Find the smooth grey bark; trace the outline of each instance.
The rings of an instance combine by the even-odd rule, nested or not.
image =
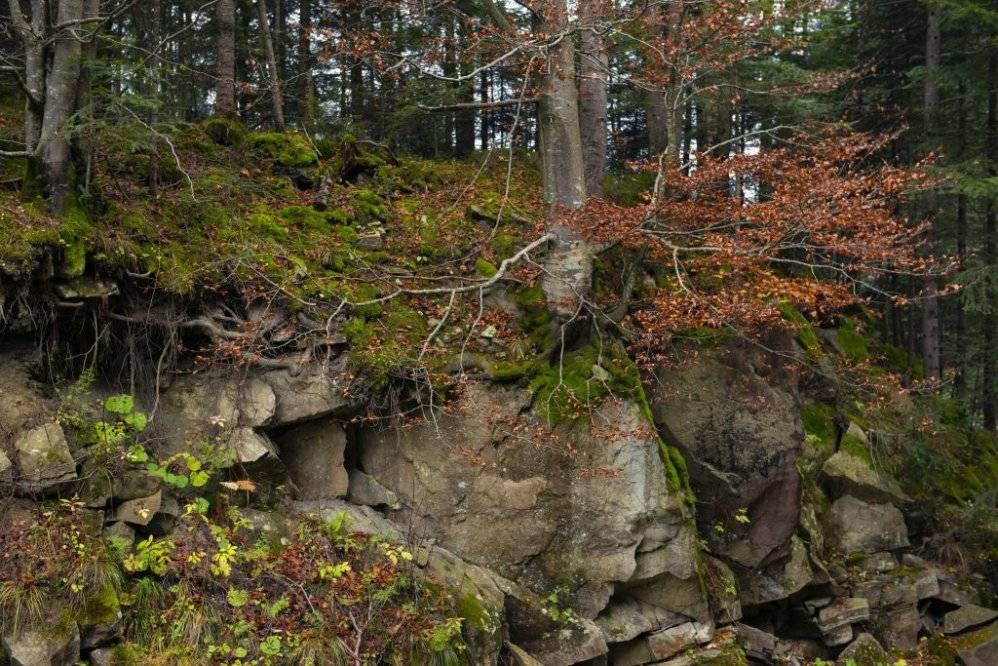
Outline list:
[[[314,124],[316,117],[316,102],[315,89],[312,71],[311,37],[312,25],[312,5],[311,0],[300,0],[299,11],[299,69],[301,92],[301,99],[300,103],[302,111],[301,115],[303,122],[307,125]]]
[[[538,104],[539,149],[545,202],[548,208],[548,231],[553,238],[545,264],[541,285],[555,319],[562,325],[578,311],[580,301],[589,295],[592,276],[592,247],[583,237],[560,221],[565,214],[584,206],[586,195],[583,150],[579,120],[578,95],[575,83],[575,49],[570,36],[566,35],[549,48],[546,70],[543,76]],[[540,29],[552,38],[567,28],[567,1],[560,0],[549,4],[549,12]]]
[[[669,156],[665,163],[679,163],[679,154],[681,143],[683,100],[683,86],[675,67],[670,66],[670,82],[664,91],[649,91],[646,96],[645,106],[650,155],[655,155],[664,152]],[[667,8],[659,7],[658,12],[662,36],[679,38],[686,3],[672,2]]]
[[[259,16],[261,38],[263,42],[269,74],[274,121],[278,131],[284,131],[285,125],[280,75],[277,62],[267,9],[266,0],[257,0]]]
[[[56,16],[56,25],[74,26],[74,29],[62,29],[53,35],[52,59],[46,82],[45,108],[43,114],[39,143],[49,197],[49,211],[56,216],[64,215],[69,191],[70,141],[66,124],[75,109],[76,94],[80,73],[82,45],[73,31],[80,29],[84,8],[84,0],[59,0]]]
[[[998,338],[998,293],[992,292],[989,296],[991,300],[990,307],[984,318],[984,341],[985,361],[983,371],[981,396],[984,428],[993,432],[998,428],[998,356],[994,352]],[[986,147],[988,162],[988,175],[993,178],[998,176],[998,50],[993,49],[989,57],[988,76],[988,110],[986,132]],[[998,205],[994,196],[988,197],[985,219],[985,261],[992,271],[998,264]]]
[[[32,0],[30,19],[25,19],[18,0],[9,0],[8,4],[13,28],[20,40],[25,52],[25,63],[24,82],[26,98],[24,121],[24,134],[25,150],[31,152],[36,149],[42,127],[45,91],[45,47],[47,36],[47,26],[48,4],[47,0]]]
[[[579,4],[580,19],[583,27],[580,39],[579,103],[580,117],[580,128],[583,145],[583,158],[587,195],[591,197],[601,197],[603,192],[607,153],[608,75],[609,61],[599,23],[599,8],[603,4],[601,0],[582,0]]]
[[[230,117],[237,117],[235,94],[235,0],[217,0],[215,18],[217,30],[216,53],[216,61],[217,65],[214,110],[215,115]]]
[[[941,20],[939,8],[930,7],[926,35],[925,58],[926,76],[924,90],[924,107],[926,135],[930,141],[937,139],[937,120],[939,101],[939,88],[938,81],[940,62]],[[929,379],[940,379],[941,373],[940,333],[938,291],[935,276],[925,279],[925,297],[922,310],[922,355],[924,360],[925,376]],[[926,202],[928,216],[934,215],[939,207],[936,195],[931,191]]]

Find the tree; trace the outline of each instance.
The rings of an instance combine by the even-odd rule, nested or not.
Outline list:
[[[266,0],[256,0],[259,14],[259,26],[261,38],[263,43],[270,80],[270,89],[273,113],[273,120],[278,131],[285,131],[284,107],[283,97],[281,86],[280,71],[278,65],[270,26],[270,22]]]
[[[926,32],[925,57],[926,68],[924,94],[925,131],[930,140],[937,136],[937,118],[939,102],[939,85],[938,80],[940,65],[941,15],[939,8],[933,5],[929,8]],[[922,346],[926,378],[939,379],[941,375],[939,311],[936,277],[928,277],[925,283],[925,293],[922,311]],[[928,215],[932,216],[937,208],[936,197],[930,193],[927,204]]]
[[[602,196],[607,157],[609,88],[608,84],[609,60],[602,31],[604,26],[600,20],[606,4],[603,0],[585,0],[579,4],[580,23],[579,86],[580,130],[584,141],[583,154],[587,195],[598,197]]]
[[[218,0],[215,6],[215,20],[217,32],[216,45],[216,80],[214,110],[216,115],[227,117],[235,117],[237,113],[235,93],[235,0]]]

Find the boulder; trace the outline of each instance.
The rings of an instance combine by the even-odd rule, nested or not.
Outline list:
[[[970,604],[944,614],[943,633],[948,635],[960,633],[988,623],[998,618],[998,611],[976,605]]]
[[[43,493],[77,478],[76,465],[69,448],[68,442],[60,425],[54,422],[50,422],[29,431],[17,439],[14,446],[20,473],[18,484],[21,491],[29,493]]]
[[[893,504],[869,504],[849,495],[836,499],[829,511],[828,526],[832,539],[844,553],[866,552],[870,553],[907,547],[909,545],[907,528],[902,513]]]
[[[833,497],[849,495],[861,500],[872,503],[902,503],[908,499],[893,481],[876,472],[865,460],[840,449],[822,465],[821,474]]]
[[[257,427],[269,424],[273,421],[276,407],[276,397],[269,384],[254,376],[234,376],[230,374],[204,374],[200,375],[186,375],[176,378],[171,386],[162,393],[155,419],[156,430],[162,435],[169,451],[174,452],[185,449],[189,441],[211,438],[239,427]]]
[[[73,666],[80,660],[80,632],[74,623],[70,628],[37,630],[23,630],[19,634],[4,636],[2,640],[3,647],[6,651],[11,666]]]
[[[689,603],[706,610],[696,568],[696,541],[690,513],[675,488],[670,488],[657,437],[650,433],[638,405],[626,402],[598,405],[593,416],[600,423],[612,424],[621,436],[602,439],[580,430],[560,426],[551,433],[552,441],[537,445],[520,435],[541,424],[527,412],[533,397],[528,390],[471,381],[454,410],[408,428],[364,432],[360,469],[398,497],[401,508],[389,514],[400,524],[411,525],[417,533],[433,534],[441,546],[477,565],[514,568],[538,590],[583,581],[571,587],[567,600],[583,617],[596,618],[620,584],[675,578]],[[580,474],[583,467],[614,470],[613,476]],[[566,455],[557,442],[568,441],[579,454]]]
[[[858,622],[865,621],[870,618],[870,608],[867,600],[860,598],[841,598],[819,611],[817,619],[819,628],[823,633],[827,633],[835,629]]]
[[[786,598],[802,589],[812,581],[814,576],[806,546],[796,535],[790,539],[790,551],[788,557],[760,569],[753,569],[737,566],[732,567],[738,584],[739,600],[743,606],[756,605]]]
[[[342,425],[333,419],[327,418],[305,423],[283,432],[275,437],[280,453],[280,458],[285,465],[296,489],[296,496],[302,500],[315,500],[332,499],[347,496],[349,480],[344,464],[344,457],[346,446],[346,435]]]
[[[349,477],[348,490],[348,498],[351,503],[376,507],[386,507],[390,509],[400,509],[401,505],[396,494],[383,486],[374,478],[360,470],[352,469],[347,472]]]
[[[956,578],[937,570],[936,575],[938,580],[939,590],[932,598],[948,603],[959,606],[974,604],[980,603],[980,594],[974,589],[961,584]]]
[[[135,530],[124,522],[115,522],[104,528],[103,533],[104,538],[108,540],[114,539],[123,544],[125,550],[130,550],[134,544],[136,536]]]
[[[905,650],[913,650],[917,648],[919,634],[922,629],[922,619],[915,604],[904,606],[898,606],[877,611],[871,622],[871,633],[884,645]]]
[[[622,643],[613,644],[609,646],[608,662],[614,666],[637,666],[650,663],[655,660],[648,645],[648,641],[644,638],[640,638]]]
[[[626,589],[626,594],[640,601],[676,614],[704,621],[710,618],[709,605],[705,597],[698,577],[680,578],[667,573],[654,580],[645,582],[633,588]]]
[[[88,659],[90,666],[115,666],[115,650],[112,648],[99,648],[91,651],[88,655]]]
[[[889,656],[878,641],[870,633],[861,633],[839,654],[838,663],[845,664],[851,660],[857,666],[880,666],[889,661]]]
[[[822,641],[829,647],[838,647],[847,644],[853,640],[854,632],[852,624],[848,624],[843,626],[833,629],[822,635]]]
[[[670,612],[656,606],[628,597],[613,599],[595,621],[602,631],[607,643],[621,643],[629,641],[643,634],[678,625],[685,621],[685,616]]]
[[[998,661],[998,622],[985,629],[979,630],[981,634],[973,644],[960,650],[958,654],[964,666],[994,666]]]
[[[0,450],[7,449],[16,437],[53,419],[58,407],[56,401],[47,398],[43,387],[33,379],[28,360],[36,357],[37,350],[33,345],[13,343],[4,339],[4,351],[0,356],[0,395],[3,401],[3,407],[0,411]],[[2,288],[0,288],[0,303],[2,303]]]
[[[723,352],[701,354],[695,361],[659,370],[650,389],[653,417],[669,443],[678,446],[684,454],[698,501],[698,518],[705,527],[700,533],[714,535],[711,525],[720,524],[725,527],[724,537],[710,543],[712,552],[750,569],[760,566],[777,550],[785,547],[796,529],[799,515],[800,478],[795,465],[804,438],[795,395],[796,384],[759,376],[752,367],[733,367],[741,351],[724,356]],[[747,510],[748,524],[733,520],[739,510]]]
[[[681,652],[698,645],[706,644],[713,637],[714,628],[712,623],[687,622],[681,625],[653,633],[647,637],[647,642],[653,657],[657,659],[666,659],[674,656]]]
[[[914,576],[913,582],[918,600],[922,600],[937,596],[940,592],[940,584],[936,572],[931,570],[918,571]]]
[[[7,483],[12,479],[12,464],[10,460],[4,452],[0,449],[0,484]]]
[[[724,562],[705,553],[701,553],[704,569],[704,577],[707,584],[710,606],[713,611],[713,619],[720,625],[731,624],[741,619],[743,614],[737,584],[737,580],[731,568]]]
[[[776,636],[760,629],[744,624],[736,624],[737,640],[750,658],[768,662],[772,660],[775,655],[777,644]]]
[[[537,661],[546,666],[569,666],[607,655],[608,648],[598,627],[589,620],[581,619],[574,623],[554,629],[528,642],[520,642],[521,646]]]
[[[828,655],[827,649],[818,641],[809,639],[793,639],[789,640],[778,640],[775,652],[775,657],[791,663],[795,661],[800,662],[809,663],[818,659],[827,659]]]
[[[506,649],[510,658],[512,666],[545,666],[532,656],[525,650],[514,644],[507,642]]]
[[[346,364],[349,360],[344,356],[335,360],[327,367],[322,367],[296,375],[288,370],[275,370],[262,374],[261,378],[268,384],[275,396],[276,402],[273,420],[273,425],[290,425],[330,416],[341,417],[349,415],[357,409],[357,404],[344,395],[344,391],[349,385],[349,370]]]
[[[242,426],[234,429],[228,440],[228,444],[231,450],[234,462],[243,465],[248,465],[267,460],[277,460],[278,454],[273,442],[264,434],[256,432],[252,427]]]
[[[120,504],[113,512],[111,520],[115,522],[121,522],[133,525],[146,526],[151,523],[156,513],[161,510],[163,498],[162,490],[158,490],[150,496],[126,501]]]

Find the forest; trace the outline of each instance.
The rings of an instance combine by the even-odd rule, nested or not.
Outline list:
[[[853,664],[998,664],[998,310],[998,1],[977,0],[6,0],[0,17],[0,664],[544,664]]]

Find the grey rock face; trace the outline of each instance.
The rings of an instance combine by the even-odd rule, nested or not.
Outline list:
[[[818,626],[824,634],[844,626],[870,619],[870,608],[867,600],[860,598],[844,598],[835,600],[832,604],[820,610],[818,614]]]
[[[344,396],[344,390],[348,384],[344,378],[348,373],[345,357],[333,362],[332,367],[322,368],[295,376],[289,370],[276,370],[261,375],[262,379],[268,384],[275,396],[276,403],[273,418],[273,425],[290,425],[327,416],[345,416],[356,409],[356,404]]]
[[[750,372],[730,367],[717,355],[703,355],[696,363],[660,370],[650,396],[655,420],[671,443],[679,446],[685,455],[698,502],[698,517],[706,526],[718,523],[725,526],[727,539],[711,544],[711,551],[748,568],[758,567],[776,550],[786,546],[798,523],[800,479],[795,464],[803,439],[793,386],[781,388]],[[745,525],[731,519],[740,510],[747,510],[750,522]]]
[[[369,475],[359,470],[352,469],[347,471],[349,476],[348,495],[349,501],[356,504],[378,507],[382,506],[391,509],[400,509],[401,505],[396,494],[383,486],[375,479]]]
[[[70,451],[64,432],[58,423],[50,422],[29,431],[16,440],[14,447],[20,470],[18,484],[21,490],[28,493],[42,493],[54,487],[77,478],[75,462]]]
[[[641,635],[680,624],[686,620],[685,616],[667,611],[662,608],[628,597],[612,600],[595,621],[602,631],[607,643],[621,643],[629,641]]]
[[[762,569],[751,569],[737,566],[733,568],[738,583],[739,597],[742,605],[756,605],[785,598],[802,589],[814,579],[806,546],[797,536],[791,538],[789,556]]]
[[[536,447],[520,438],[514,428],[536,425],[529,414],[530,392],[473,382],[458,410],[408,429],[367,432],[361,450],[361,469],[397,497],[403,508],[390,514],[401,524],[413,524],[418,533],[433,534],[445,548],[478,565],[516,568],[542,588],[574,578],[586,582],[572,591],[569,603],[583,616],[594,619],[606,605],[615,589],[623,584],[662,592],[688,610],[707,612],[696,569],[696,541],[688,511],[668,484],[656,437],[650,437],[638,406],[626,403],[609,403],[598,408],[594,418],[632,436],[601,440],[577,429],[555,430],[555,437],[568,438],[593,467],[615,470],[611,477],[579,474],[579,456],[566,457],[553,446]],[[662,610],[682,613],[675,602]]]
[[[162,491],[158,490],[150,496],[126,501],[120,504],[115,510],[112,517],[113,521],[142,526],[149,525],[162,506]]]
[[[282,433],[277,439],[281,459],[287,468],[299,499],[310,500],[332,499],[347,496],[349,480],[344,464],[344,455],[346,447],[346,435],[341,424],[331,419],[321,419],[302,424]]]
[[[821,470],[822,478],[830,488],[834,496],[850,495],[864,501],[874,503],[901,503],[907,499],[892,480],[886,478],[869,466],[866,461],[845,451],[838,451],[825,462]]]
[[[66,631],[46,631],[24,630],[20,634],[4,636],[2,642],[8,654],[11,666],[74,666],[80,659],[80,636],[78,628],[74,625]]]
[[[758,660],[767,661],[771,660],[775,654],[778,640],[775,636],[763,630],[744,624],[736,624],[737,640],[739,644],[743,646],[748,656]]]
[[[871,631],[880,642],[885,645],[906,650],[913,650],[917,648],[919,632],[922,628],[922,619],[915,604],[898,606],[877,611],[871,622]]]
[[[966,666],[992,666],[998,662],[998,623],[993,623],[987,630],[987,634],[983,641],[972,647],[962,650],[958,653],[962,663]]]
[[[998,618],[998,611],[992,609],[970,604],[948,613],[944,616],[943,633],[948,634],[957,634],[988,623]]]
[[[155,424],[166,440],[171,450],[182,450],[186,441],[241,427],[259,427],[273,422],[276,408],[276,396],[271,386],[256,376],[236,377],[229,375],[192,375],[178,377],[169,388],[163,392],[155,420]]]
[[[836,500],[829,511],[828,526],[832,539],[845,553],[864,552],[870,553],[897,549],[909,546],[907,527],[900,511],[893,504],[869,504],[851,496],[847,495]]]
[[[880,663],[887,663],[888,655],[876,638],[868,633],[860,633],[853,642],[846,647],[839,656],[839,662],[844,663],[849,660],[853,660],[858,666],[874,666]]]
[[[648,636],[647,641],[650,651],[655,659],[668,659],[689,648],[709,642],[714,633],[712,624],[687,622],[681,625],[657,632]]]

